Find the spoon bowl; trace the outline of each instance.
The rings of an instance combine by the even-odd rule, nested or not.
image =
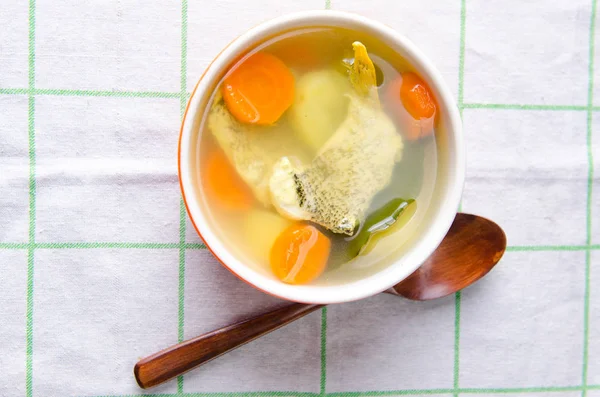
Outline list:
[[[472,284],[484,276],[496,265],[503,255],[507,244],[505,233],[497,224],[485,218],[468,214],[459,213],[455,218],[445,238],[431,256],[413,273],[407,278],[385,292],[399,295],[412,300],[429,300],[443,297],[456,292]]]

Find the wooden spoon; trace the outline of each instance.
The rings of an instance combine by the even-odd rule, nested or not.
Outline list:
[[[413,300],[429,300],[443,297],[458,291],[474,283],[490,271],[502,257],[506,247],[506,238],[502,229],[492,221],[473,215],[458,213],[449,231],[439,246],[423,265],[407,278],[385,292]],[[139,361],[134,368],[135,378],[140,387],[145,389],[165,382],[238,347],[323,307],[324,305],[296,303],[199,336],[170,347]]]

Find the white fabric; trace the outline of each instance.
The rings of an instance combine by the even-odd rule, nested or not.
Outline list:
[[[33,15],[26,0],[1,0],[0,13],[0,397],[119,396],[140,394],[131,371],[137,359],[177,342],[180,336],[188,338],[284,303],[251,289],[226,271],[203,249],[189,221],[180,226],[180,196],[176,170],[176,150],[183,95],[191,90],[208,62],[234,37],[263,20],[286,12],[327,7],[361,13],[386,23],[413,39],[439,68],[461,104],[468,147],[468,174],[462,210],[490,217],[506,229],[510,248],[502,262],[489,276],[460,295],[422,304],[382,295],[359,302],[329,307],[248,345],[151,392],[196,396],[202,393],[250,393],[274,396],[356,392],[449,396],[453,394],[567,396],[600,397],[600,112],[588,108],[590,81],[594,106],[600,106],[600,50],[594,50],[592,81],[589,74],[591,0],[552,1],[480,0],[331,0],[176,1],[172,0],[31,0]],[[464,30],[464,62],[461,66],[461,26]],[[595,169],[591,180],[589,156],[593,155]],[[190,248],[180,252],[181,235]],[[182,63],[182,26],[186,56]]]

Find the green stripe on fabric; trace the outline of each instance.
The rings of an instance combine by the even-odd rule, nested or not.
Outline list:
[[[221,393],[184,393],[183,396],[186,397],[289,397],[318,397],[319,393],[303,392],[277,391],[265,391],[263,392],[259,391],[257,392],[243,392]]]
[[[206,245],[202,243],[186,243],[186,249],[207,249]]]
[[[586,245],[575,245],[571,246],[567,245],[549,245],[545,246],[541,245],[539,246],[508,246],[506,250],[510,252],[529,251],[584,251],[590,248]]]
[[[0,94],[7,95],[24,95],[29,93],[29,89],[21,88],[0,88]]]
[[[182,119],[185,111],[187,99],[187,93],[186,89],[187,83],[187,29],[188,9],[188,5],[187,0],[183,0],[181,5],[182,9],[181,16],[182,19],[181,24],[181,55],[180,64],[181,62],[180,71],[180,91],[179,95],[181,108],[181,115]]]
[[[583,354],[582,377],[582,384],[584,388],[582,391],[582,396],[585,397],[587,393],[588,368],[589,366],[589,323],[590,301],[590,286],[591,250],[586,250],[585,269],[585,278],[584,301],[584,313],[583,326],[584,330],[583,339]]]
[[[326,306],[321,309],[321,317],[320,354],[320,361],[321,359],[320,368],[320,383],[319,388],[321,397],[326,395],[327,371],[327,308]],[[329,11],[332,7],[331,0],[325,0],[325,9]]]
[[[28,249],[30,246],[30,244],[26,243],[8,243],[10,242],[2,243],[0,241],[0,249],[10,250],[15,249]]]
[[[159,393],[155,394],[149,393],[145,393],[143,394],[136,394],[116,395],[105,395],[93,396],[96,397],[176,397],[177,395],[178,394],[170,393]]]
[[[26,376],[25,380],[26,384],[26,396],[31,397],[32,395],[32,380],[33,336],[33,308],[34,278],[34,249],[28,249],[27,266],[27,284],[26,307]]]
[[[589,34],[589,45],[588,90],[587,101],[588,106],[587,119],[587,132],[586,137],[588,169],[586,205],[586,243],[588,247],[586,252],[585,269],[585,287],[584,291],[583,346],[582,383],[583,388],[582,393],[582,397],[586,397],[587,391],[589,346],[589,323],[590,299],[591,247],[592,197],[593,175],[592,131],[593,119],[592,120],[593,103],[594,73],[595,37],[595,29],[597,0],[592,0]]]
[[[537,387],[515,388],[467,388],[457,389],[458,393],[469,394],[497,394],[530,393],[543,393],[554,392],[577,391],[583,390],[581,386],[569,386],[565,387]],[[453,394],[457,391],[453,389],[407,389],[405,390],[368,391],[357,392],[353,391],[332,393],[327,394],[328,397],[361,397],[384,396],[409,395]]]
[[[186,249],[186,243],[185,239],[186,233],[186,210],[183,198],[180,198],[180,205],[179,230],[179,285],[178,296],[179,300],[178,307],[178,339],[181,343],[184,339],[185,309],[185,273],[186,263],[185,259]],[[182,0],[181,5],[181,40],[180,63],[180,90],[179,94],[180,104],[180,115],[182,122],[185,111],[187,102],[187,63],[188,5],[187,0]],[[177,390],[179,395],[183,394],[184,382],[184,376],[177,376]]]
[[[226,392],[204,393],[184,393],[183,396],[186,397],[289,397],[318,397],[319,393],[303,392],[281,391],[258,391],[256,392],[232,392],[228,393]]]
[[[135,98],[180,98],[181,94],[177,92],[147,91],[122,91],[100,90],[83,90],[61,89],[38,89],[30,90],[26,88],[0,88],[0,95],[24,95],[28,94],[37,95],[73,96],[94,97],[112,97]],[[552,105],[530,104],[512,104],[470,103],[464,103],[460,104],[461,97],[459,97],[459,108],[464,109],[494,109],[517,110],[536,110],[559,111],[587,111],[588,107],[584,105]],[[592,106],[592,111],[596,112],[600,111],[600,106]],[[460,96],[465,95],[461,88],[459,91]],[[459,75],[459,79],[463,78]]]
[[[486,393],[493,394],[500,394],[523,393],[536,393],[557,392],[574,391],[578,391],[582,390],[582,386],[567,386],[563,387],[535,387],[513,388],[469,388],[461,389],[461,393],[470,394],[482,394]]]
[[[35,0],[29,0],[29,7],[28,20],[29,24],[28,29],[28,89],[32,91],[35,87],[35,11],[36,5]]]
[[[35,171],[36,167],[35,144],[35,98],[31,93],[35,87],[35,21],[36,5],[35,0],[29,0],[28,25],[28,139],[29,171],[29,225],[28,236],[29,242],[27,262],[26,329],[26,353],[25,386],[26,396],[31,397],[33,393],[33,321],[34,299],[34,275],[35,255],[34,251],[35,237],[36,207],[36,186]]]
[[[176,249],[180,248],[180,243],[163,243],[103,242],[64,242],[62,243],[37,243],[33,244],[34,248],[39,249],[100,249],[104,248],[111,249]],[[573,251],[600,250],[600,244],[593,244],[589,246],[583,245],[578,245],[570,246],[566,245],[546,246],[508,246],[506,251],[511,252],[546,251]],[[27,243],[20,243],[0,242],[0,249],[28,249],[31,245]],[[204,243],[185,243],[185,249],[192,250],[203,250],[207,248]]]
[[[593,123],[592,116],[594,79],[595,31],[595,24],[597,0],[592,0],[592,13],[590,25],[589,62],[588,97],[587,133],[586,137],[587,153],[588,166],[587,195],[586,210],[587,208],[586,237],[586,243],[589,247],[591,245],[592,221],[591,215],[592,209],[592,189],[594,173],[592,143],[592,129]]]
[[[460,329],[461,307],[461,293],[459,290],[455,295],[455,307],[454,330],[455,337],[454,340],[454,366],[453,381],[454,391],[453,395],[458,396],[459,385],[460,363]]]
[[[125,91],[79,90],[51,89],[37,89],[33,90],[33,95],[67,96],[99,97],[111,97],[134,98],[179,98],[181,93],[171,92],[145,92]]]
[[[288,397],[320,397],[321,393],[285,391],[258,391],[254,392],[219,392],[177,393],[144,394],[145,397],[174,397],[178,396],[185,397]],[[555,393],[573,391],[580,391],[584,388],[581,386],[559,386],[555,387],[534,387],[512,388],[467,388],[459,389],[459,393],[470,394],[508,394],[531,393]],[[438,388],[440,389],[415,389],[393,390],[371,391],[353,391],[326,393],[326,397],[357,397],[407,395],[419,395],[448,394],[453,393],[454,389]],[[94,397],[139,397],[138,394],[128,394],[126,395],[103,395]],[[600,385],[591,385],[586,388],[589,390],[596,390],[600,389]]]
[[[185,218],[186,210],[182,199],[181,198],[180,209],[180,232],[179,255],[179,275],[178,298],[178,341],[181,342],[184,340],[184,327],[185,305],[185,255],[186,251],[185,240]],[[182,375],[177,377],[177,386],[178,394],[183,393],[184,379]]]
[[[327,359],[327,307],[323,307],[321,314],[321,359],[320,382],[320,393],[322,396],[326,395]]]
[[[37,95],[56,96],[107,97],[138,98],[180,98],[180,92],[143,91],[139,92],[133,91],[121,91],[99,90],[82,90],[60,89],[37,89],[15,88],[0,88],[0,95],[25,95],[27,94],[37,96]]]
[[[400,390],[378,391],[363,391],[365,392],[357,391],[353,391],[330,393],[327,394],[328,397],[359,397],[382,396],[409,395],[418,395],[441,394],[446,394],[453,393],[455,389],[409,389],[405,390]]]
[[[36,189],[35,169],[36,165],[35,144],[35,97],[30,95],[28,98],[28,145],[29,167],[29,220],[28,237],[30,245],[35,243],[35,227]]]
[[[464,98],[464,77],[465,59],[466,37],[466,0],[461,0],[460,13],[460,35],[458,79],[458,107],[461,120],[463,120]],[[460,370],[460,324],[461,302],[461,293],[459,290],[455,295],[454,343],[453,372],[453,388],[454,386],[453,396],[458,397],[459,380]],[[463,212],[463,201],[461,200],[458,211]]]
[[[176,393],[140,394],[114,395],[109,395],[93,396],[96,397],[179,397],[253,397],[319,397],[319,393],[284,391],[260,391],[256,392],[225,392],[203,393],[202,392],[196,393]]]
[[[535,110],[558,111],[584,111],[589,110],[587,106],[554,105],[544,105],[522,104],[494,104],[472,103],[466,103],[462,106],[467,109],[489,109],[512,110]]]
[[[177,243],[149,243],[105,242],[97,242],[87,243],[83,242],[79,243],[38,243],[34,246],[39,249],[177,249],[181,246]]]
[[[29,96],[28,100],[29,104],[28,124],[29,146],[29,224],[28,236],[29,240],[28,248],[27,273],[27,292],[26,315],[26,396],[32,397],[32,374],[33,344],[33,304],[34,282],[35,234],[36,212],[36,190],[35,167],[36,162],[35,153],[35,97]]]
[[[185,280],[185,255],[186,249],[185,238],[186,226],[185,228],[186,216],[186,211],[182,198],[180,206],[180,232],[179,255],[179,296],[178,319],[178,338],[179,342],[182,342],[184,337],[184,302]]]

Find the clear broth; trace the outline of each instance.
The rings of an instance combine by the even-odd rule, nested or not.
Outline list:
[[[332,241],[332,250],[326,271],[313,284],[320,284],[367,274],[379,269],[377,264],[390,255],[397,255],[422,220],[431,200],[436,178],[437,160],[435,134],[414,142],[403,139],[404,146],[402,160],[395,164],[391,183],[373,198],[367,215],[394,198],[416,199],[417,205],[416,212],[407,224],[398,231],[383,238],[371,252],[348,261],[340,252],[345,252],[348,243],[347,236],[330,232],[320,227]],[[397,53],[381,42],[360,32],[337,28],[312,28],[294,30],[271,39],[249,52],[266,51],[278,57],[298,75],[316,69],[328,68],[344,59],[352,57],[352,43],[358,39],[367,47],[369,55],[378,69],[378,84],[381,104],[389,116],[393,115],[384,93],[389,86],[403,71],[416,71]],[[265,209],[258,201],[250,211],[233,213],[221,208],[215,198],[205,192],[200,174],[198,181],[213,228],[234,255],[255,269],[267,274],[271,274],[267,250],[255,248],[244,226],[252,211],[265,210],[280,216],[274,208]],[[305,161],[310,161],[312,150],[293,134],[286,113],[277,123],[278,128],[265,134],[261,132],[264,145],[280,145],[282,141],[290,147],[290,156],[297,156]],[[206,113],[200,126],[197,165],[201,175],[207,152],[221,150],[205,124]],[[212,102],[212,98],[205,110],[209,113]],[[311,55],[309,62],[303,52]],[[221,81],[215,91],[220,89]]]

